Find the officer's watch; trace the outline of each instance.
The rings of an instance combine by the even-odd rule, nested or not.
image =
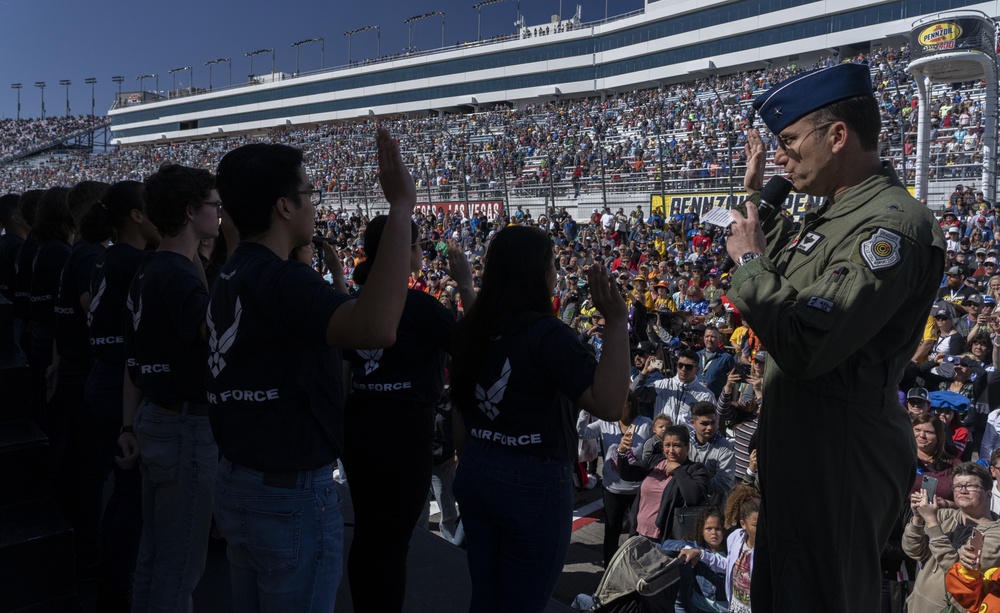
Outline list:
[[[756,259],[762,256],[762,253],[749,252],[743,254],[739,259],[737,263],[739,266],[743,266]]]

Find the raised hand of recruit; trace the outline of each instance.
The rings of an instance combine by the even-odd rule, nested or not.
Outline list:
[[[376,136],[378,152],[379,180],[387,201],[393,206],[408,207],[412,209],[416,202],[416,189],[412,176],[405,166],[396,141],[384,127],[378,127]]]
[[[766,148],[760,136],[759,131],[755,129],[748,130],[747,141],[745,147],[745,154],[748,161],[746,173],[744,177],[744,188],[751,193],[755,193],[762,190],[764,183],[763,179],[766,159]]]
[[[468,259],[457,240],[450,238],[447,240],[448,250],[448,259],[450,276],[457,284],[460,288],[473,286],[473,274]]]
[[[610,281],[606,269],[602,266],[591,266],[587,272],[592,304],[600,314],[604,316],[606,325],[613,323],[625,323],[627,319],[627,311],[625,303],[615,284]]]

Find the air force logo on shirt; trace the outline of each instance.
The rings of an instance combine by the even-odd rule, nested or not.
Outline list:
[[[88,327],[92,325],[93,313],[98,307],[100,303],[107,286],[106,278],[102,278],[101,282],[94,296],[91,298],[90,307],[87,313],[87,323]]]
[[[220,335],[217,334],[217,330],[211,315],[211,307],[209,308],[206,320],[207,326],[210,332],[208,341],[210,353],[208,363],[213,376],[217,378],[226,365],[224,355],[231,347],[237,335],[242,311],[240,299],[238,297],[235,304],[235,314],[233,324]]]
[[[358,356],[367,361],[364,365],[366,375],[369,375],[379,368],[379,362],[383,353],[383,349],[371,349],[369,350],[357,350]]]
[[[142,306],[142,298],[140,294],[137,306],[133,305],[131,294],[128,294],[126,304],[127,309],[132,315],[133,329],[137,331],[141,320]]]
[[[477,384],[475,392],[477,400],[479,400],[478,406],[483,413],[493,421],[499,414],[497,405],[502,401],[507,385],[511,370],[508,358],[504,364],[500,377],[488,390],[484,390],[481,386]]]

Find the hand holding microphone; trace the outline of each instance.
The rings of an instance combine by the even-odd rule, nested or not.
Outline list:
[[[749,253],[762,254],[766,246],[763,225],[775,218],[793,185],[786,179],[780,176],[775,176],[770,179],[761,192],[760,202],[756,205],[749,201],[745,201],[745,214],[736,206],[731,211],[732,220],[731,234],[726,243],[728,254],[720,268],[724,272],[728,272],[743,255]]]

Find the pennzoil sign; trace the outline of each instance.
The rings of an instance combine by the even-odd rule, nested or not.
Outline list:
[[[996,57],[995,30],[992,22],[982,17],[971,15],[967,16],[957,16],[937,21],[928,21],[914,27],[910,34],[912,43],[910,61],[954,51],[969,51],[987,54],[991,57]]]
[[[962,33],[962,27],[956,23],[950,22],[942,22],[930,26],[926,28],[921,32],[918,41],[923,46],[937,46],[941,48],[942,43],[953,43]]]

